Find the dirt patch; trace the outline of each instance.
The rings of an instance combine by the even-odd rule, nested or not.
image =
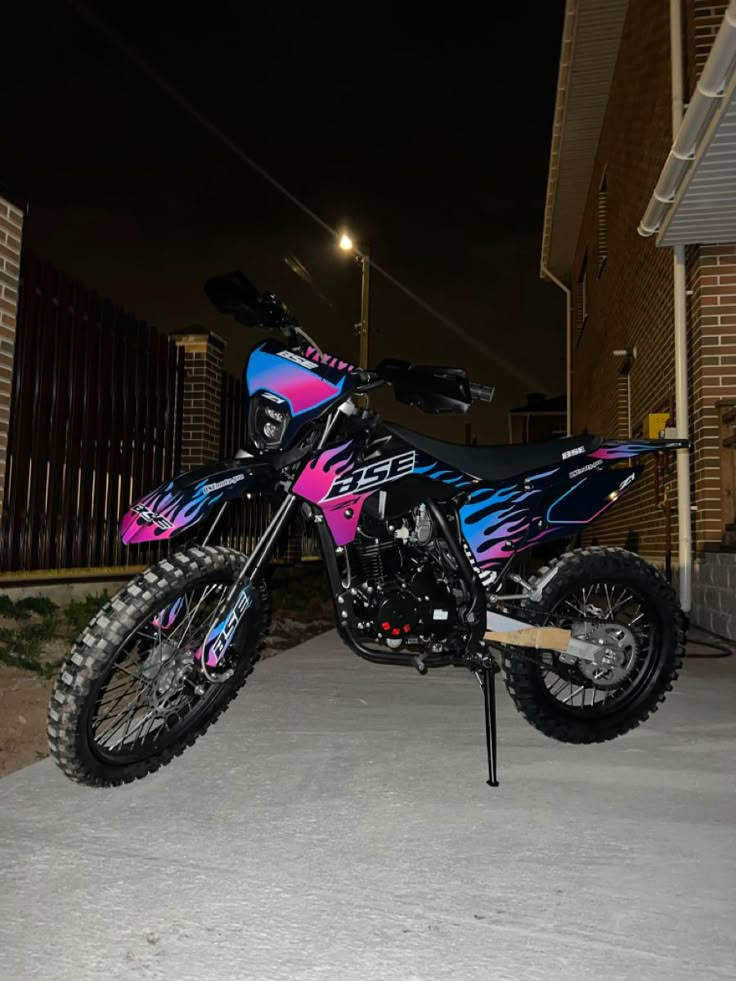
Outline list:
[[[46,715],[49,697],[54,682],[50,679],[45,679],[36,674],[0,664],[0,777],[37,761],[47,756],[46,727]]]
[[[53,636],[41,635],[37,641],[30,627],[37,627],[41,617],[34,612],[21,619],[13,617],[13,609],[6,604],[0,616],[0,638],[5,638],[5,650],[10,659],[20,650],[31,666],[27,670],[0,661],[0,777],[38,761],[48,755],[46,728],[47,706],[55,679],[45,676],[55,671],[58,664],[67,654],[71,645],[70,639],[103,603],[100,597],[91,597],[84,601],[53,612],[53,622],[44,622]],[[276,579],[273,590],[273,620],[261,657],[271,657],[332,628],[334,620],[323,576],[315,572],[302,576]],[[33,644],[28,644],[29,633]]]

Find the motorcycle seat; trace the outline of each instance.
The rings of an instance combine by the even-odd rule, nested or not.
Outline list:
[[[559,466],[573,457],[583,456],[593,452],[600,447],[603,441],[603,437],[588,435],[575,436],[537,443],[502,445],[468,446],[435,439],[391,423],[384,423],[385,429],[409,445],[462,473],[486,480],[493,481],[503,480]]]

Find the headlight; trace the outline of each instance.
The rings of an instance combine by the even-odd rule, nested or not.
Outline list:
[[[268,393],[258,393],[251,398],[249,407],[248,424],[248,435],[255,448],[262,450],[271,450],[279,448],[285,432],[291,417],[286,401]]]

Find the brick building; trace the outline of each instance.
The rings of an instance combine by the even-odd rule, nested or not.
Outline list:
[[[721,634],[736,637],[736,556],[728,552],[733,511],[734,450],[729,446],[729,404],[736,405],[736,108],[734,61],[736,54],[736,0],[587,0],[567,0],[551,151],[542,254],[542,274],[566,292],[568,316],[568,427],[622,438],[655,435],[665,428],[691,437],[691,451],[649,462],[645,476],[588,535],[602,544],[626,544],[661,566],[674,565],[684,607],[688,608],[692,572],[692,619]]]

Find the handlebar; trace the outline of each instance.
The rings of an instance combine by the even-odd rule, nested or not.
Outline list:
[[[352,373],[357,382],[357,387],[359,391],[364,392],[377,388],[386,383],[386,379],[381,376],[378,372],[365,369],[357,369]],[[469,382],[469,387],[471,398],[475,401],[490,403],[493,399],[495,391],[495,387],[485,385],[478,383]]]
[[[493,399],[495,391],[494,387],[472,382],[470,384],[470,389],[471,395],[474,400],[490,403]]]
[[[352,377],[356,379],[358,390],[364,391],[384,385],[385,381],[377,372],[365,369],[357,369],[352,372]]]

